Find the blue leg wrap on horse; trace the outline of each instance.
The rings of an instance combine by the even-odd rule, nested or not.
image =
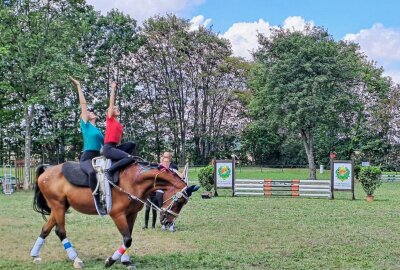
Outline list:
[[[75,250],[72,246],[72,245],[66,237],[62,242],[63,245],[65,250],[66,250],[68,258],[71,260],[75,260],[75,259],[77,256],[77,254]]]
[[[31,256],[34,257],[38,257],[42,246],[45,242],[45,239],[44,239],[40,237],[38,237],[31,251]]]

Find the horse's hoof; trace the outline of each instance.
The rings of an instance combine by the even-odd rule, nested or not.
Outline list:
[[[105,262],[105,266],[106,268],[110,267],[114,264],[116,260],[113,260],[112,257],[108,257],[110,258],[107,258]]]
[[[136,268],[134,264],[130,261],[125,261],[120,263],[122,263],[122,265],[126,266],[126,269],[131,270],[136,270]]]
[[[74,268],[77,269],[81,269],[85,266],[84,265],[83,261],[79,258],[77,258],[79,257],[75,258],[73,265]]]
[[[126,269],[131,270],[136,270],[136,268],[134,264],[130,261],[124,261],[126,262],[122,262],[122,265],[126,266]]]
[[[121,262],[122,264],[123,265],[127,267],[132,265],[134,264],[130,261],[125,261]]]
[[[136,268],[134,264],[130,261],[125,261],[121,263],[123,264],[121,265],[123,265],[127,267],[126,269],[131,270],[136,270]]]
[[[39,257],[34,257],[33,260],[33,262],[38,264],[39,262],[40,264],[42,259]]]

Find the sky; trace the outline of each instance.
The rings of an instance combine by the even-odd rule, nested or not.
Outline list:
[[[370,60],[376,61],[378,67],[383,66],[386,76],[391,76],[396,83],[400,83],[400,1],[396,0],[264,0],[112,0],[87,0],[96,10],[100,10],[104,14],[114,8],[130,15],[140,23],[152,16],[160,14],[172,13],[191,21],[193,29],[201,25],[210,27],[221,36],[230,40],[234,54],[250,60],[251,56],[250,52],[257,49],[257,32],[269,35],[269,27],[280,26],[291,29],[302,30],[307,23],[318,26],[323,26],[337,41],[343,39],[359,43],[362,50]]]

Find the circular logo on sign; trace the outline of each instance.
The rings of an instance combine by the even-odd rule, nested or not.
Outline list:
[[[224,180],[225,180],[230,177],[231,171],[230,167],[225,165],[226,166],[223,166],[219,167],[218,171],[218,175]]]
[[[348,179],[350,175],[350,171],[347,167],[343,166],[339,167],[336,171],[336,175],[337,177],[340,181],[344,181],[348,180]]]

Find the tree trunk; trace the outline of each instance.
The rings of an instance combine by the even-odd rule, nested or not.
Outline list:
[[[154,127],[156,139],[156,145],[155,147],[157,159],[159,159],[160,158],[162,149],[161,148],[161,141],[158,121],[157,121],[155,116],[153,114]]]
[[[312,180],[316,180],[316,168],[314,160],[313,147],[313,137],[310,130],[301,130],[301,135],[307,156],[308,161],[309,165],[309,179]]]
[[[179,158],[179,162],[177,163],[181,164],[185,164],[186,162],[186,135],[184,131],[182,131],[181,134],[181,150]]]
[[[27,191],[30,187],[29,179],[30,177],[31,152],[31,124],[33,116],[34,110],[34,109],[33,105],[30,105],[25,108],[25,117],[24,115],[26,127],[25,128],[25,148],[24,169],[24,182],[23,189]]]
[[[65,137],[64,133],[61,133],[59,140],[60,158],[59,163],[61,163],[65,162],[66,153],[65,152]],[[60,124],[61,130],[65,130],[65,122],[63,121],[62,120]]]

